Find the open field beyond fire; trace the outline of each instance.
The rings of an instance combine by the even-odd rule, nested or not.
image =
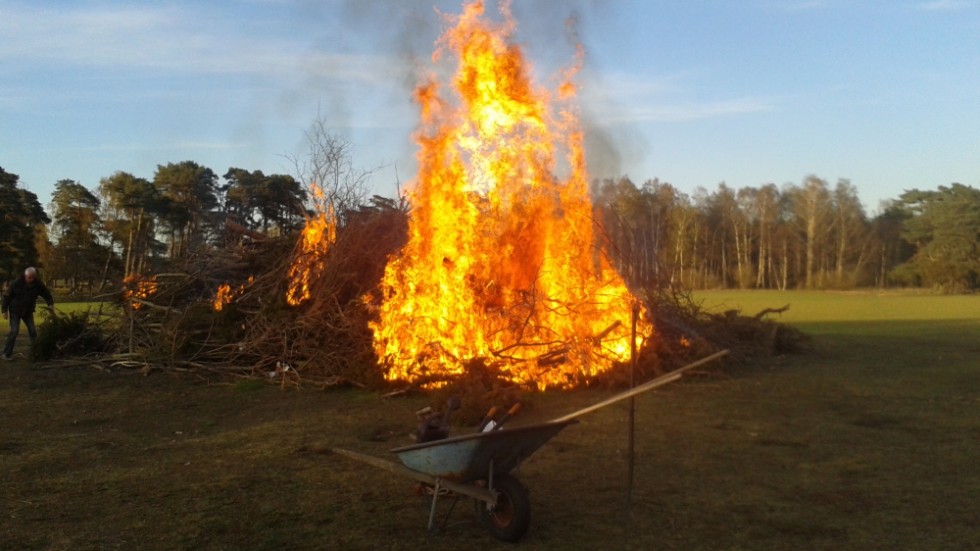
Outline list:
[[[813,335],[812,352],[747,366],[715,368],[637,398],[637,465],[632,509],[626,507],[626,403],[590,413],[538,451],[518,472],[531,491],[533,521],[521,549],[976,549],[980,533],[980,296],[784,292],[709,292],[696,295],[711,309],[742,308],[746,314],[790,304],[782,319]],[[74,550],[101,549],[514,549],[494,541],[474,519],[470,503],[460,503],[442,534],[426,533],[427,504],[413,493],[414,482],[331,453],[336,446],[389,459],[388,449],[410,443],[416,411],[430,401],[423,395],[386,399],[364,390],[285,390],[249,379],[233,384],[206,384],[200,379],[31,364],[22,358],[0,367],[0,549]],[[522,423],[551,419],[611,396],[612,389],[537,394],[518,420]]]

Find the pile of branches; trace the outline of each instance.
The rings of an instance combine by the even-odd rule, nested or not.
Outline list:
[[[287,303],[290,267],[307,254],[297,236],[269,237],[228,222],[222,246],[207,246],[187,255],[175,269],[154,275],[152,292],[122,299],[124,315],[115,353],[103,357],[102,362],[149,371],[157,368],[240,377],[258,377],[287,386],[352,384],[379,387],[383,377],[372,344],[369,322],[374,317],[387,260],[405,244],[408,224],[406,205],[379,197],[338,215],[335,240],[316,263],[319,271],[310,279],[309,298],[298,306]],[[637,378],[660,375],[723,348],[730,349],[735,362],[800,350],[807,340],[803,334],[768,317],[789,308],[768,309],[753,316],[743,316],[740,312],[706,313],[688,292],[660,288],[637,292],[652,318],[655,335],[639,353]],[[484,397],[512,393],[511,385],[501,385],[489,361],[475,359],[484,367],[472,366],[472,375],[447,387],[451,390]],[[612,369],[583,384],[613,386],[624,383],[629,369]],[[222,287],[230,300],[217,301]]]
[[[774,308],[766,308],[752,315],[745,315],[739,310],[729,310],[719,313],[707,311],[693,296],[689,291],[672,288],[662,288],[646,291],[644,301],[653,318],[658,336],[655,340],[654,355],[662,362],[666,360],[670,365],[656,369],[659,374],[686,362],[709,354],[719,349],[731,350],[729,361],[740,364],[772,356],[803,352],[810,339],[796,328],[779,322],[777,316],[789,310],[790,304]]]
[[[53,314],[39,325],[37,338],[31,343],[31,353],[34,360],[63,360],[67,358],[96,357],[114,348],[113,335],[107,327],[110,318],[100,305],[96,310],[91,309],[63,314]]]
[[[323,386],[344,383],[372,385],[379,377],[367,322],[371,315],[372,292],[376,294],[388,257],[404,244],[407,228],[407,215],[403,206],[378,198],[370,204],[345,213],[337,226],[336,238],[323,257],[316,277],[311,278],[309,299],[296,306],[286,303],[290,265],[303,253],[296,235],[272,238],[226,223],[226,246],[202,248],[187,256],[176,271],[156,275],[154,292],[145,298],[128,299],[121,343],[124,350],[113,359],[126,358],[130,365],[236,376],[260,377],[287,385],[314,384]],[[230,300],[219,304],[216,300],[223,285]]]
[[[584,386],[609,388],[626,386],[631,380],[641,381],[660,376],[725,349],[729,351],[725,364],[749,365],[773,356],[803,352],[809,341],[808,337],[796,328],[779,322],[777,317],[789,309],[789,305],[765,309],[752,315],[743,315],[738,309],[715,313],[705,309],[689,291],[670,287],[656,287],[633,292],[642,304],[645,314],[654,327],[652,336],[637,350],[635,369],[623,362],[613,368],[577,382]],[[533,407],[534,394],[520,385],[506,382],[488,358],[477,358],[468,362],[462,374],[446,381],[433,394],[432,408],[439,408],[452,396],[463,399],[457,417],[467,423],[475,423],[491,405],[499,407],[517,402]],[[701,371],[702,376],[714,371]]]

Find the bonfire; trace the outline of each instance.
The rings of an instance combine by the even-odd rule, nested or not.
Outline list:
[[[653,373],[663,373],[662,355],[699,356],[726,338],[702,338],[697,327],[704,318],[696,308],[670,308],[690,301],[656,300],[653,283],[638,300],[608,260],[589,194],[583,131],[577,114],[575,77],[583,59],[581,47],[551,91],[533,81],[531,65],[513,39],[517,25],[504,1],[496,18],[485,13],[484,2],[473,0],[456,16],[447,16],[446,30],[438,40],[432,62],[454,67],[446,83],[431,75],[413,93],[421,112],[416,133],[418,170],[405,197],[396,201],[376,196],[367,202],[337,201],[337,185],[327,194],[321,182],[309,181],[314,206],[299,236],[268,237],[228,221],[225,246],[192,251],[173,272],[129,281],[126,304],[129,351],[108,360],[124,366],[168,366],[266,378],[290,385],[305,381],[326,385],[348,384],[435,388],[488,375],[511,388],[565,388],[598,380],[623,381],[615,367],[630,359],[635,349],[654,358]],[[341,158],[344,148],[324,151],[325,159]],[[767,325],[763,332],[772,343],[778,334]]]
[[[375,348],[388,380],[419,381],[461,375],[475,361],[494,366],[507,380],[544,387],[568,386],[601,373],[630,356],[630,313],[635,302],[620,275],[611,268],[596,238],[581,126],[576,112],[574,79],[582,51],[552,92],[533,83],[531,67],[513,38],[516,25],[506,2],[500,5],[500,22],[490,20],[481,1],[471,1],[436,43],[434,63],[451,57],[457,64],[450,85],[430,78],[418,86],[414,95],[422,113],[417,134],[419,171],[408,196],[411,207],[407,245],[386,265],[378,320],[371,323]],[[649,334],[648,323],[639,334]]]

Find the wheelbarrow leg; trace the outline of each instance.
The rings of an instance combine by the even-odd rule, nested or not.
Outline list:
[[[441,487],[440,482],[442,481],[437,478],[434,486],[429,518],[428,525],[428,529],[430,532],[433,530],[434,520],[437,502]]]
[[[453,500],[437,531],[434,529],[435,523],[435,515],[437,507],[437,503],[438,497],[442,488],[441,483],[441,479],[437,478],[433,489],[433,493],[428,523],[428,529],[430,532],[441,531],[445,528],[449,518],[454,510],[456,505],[459,500],[459,495],[455,493]]]

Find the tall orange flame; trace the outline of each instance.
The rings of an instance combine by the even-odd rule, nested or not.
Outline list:
[[[326,203],[322,189],[314,183],[311,188],[316,206],[316,213],[307,219],[296,246],[288,272],[288,287],[286,295],[287,303],[293,306],[301,305],[311,297],[311,288],[324,270],[326,255],[336,239],[336,219],[332,205]]]
[[[418,87],[414,96],[421,108],[421,125],[417,134],[419,171],[409,198],[412,206],[407,245],[388,264],[383,281],[379,321],[372,324],[375,351],[383,362],[388,380],[422,380],[462,374],[468,361],[478,358],[495,365],[512,381],[546,387],[571,385],[628,358],[630,348],[629,319],[633,300],[624,283],[600,253],[595,240],[581,127],[574,106],[575,88],[571,80],[576,68],[568,71],[555,96],[535,86],[521,49],[510,41],[516,26],[506,1],[501,4],[502,23],[485,18],[483,1],[470,1],[439,40],[433,61],[448,53],[457,59],[453,98],[432,78]],[[563,178],[556,176],[560,164],[569,174]]]

